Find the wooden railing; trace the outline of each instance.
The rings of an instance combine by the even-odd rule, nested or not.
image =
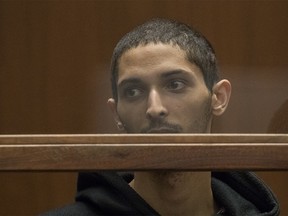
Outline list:
[[[0,136],[0,171],[83,171],[108,170],[195,170],[288,170],[288,135],[282,134],[146,134],[100,134],[96,135],[4,135]]]

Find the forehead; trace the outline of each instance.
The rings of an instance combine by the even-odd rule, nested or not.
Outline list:
[[[155,44],[141,45],[135,48],[131,48],[122,55],[119,60],[118,83],[120,83],[122,79],[124,79],[130,76],[142,76],[155,75],[159,74],[163,72],[179,70],[187,71],[193,73],[200,73],[196,75],[202,76],[200,69],[194,64],[189,61],[188,60],[185,52],[177,46],[166,44],[158,43],[160,44]]]
[[[132,48],[123,53],[119,60],[119,65],[120,67],[124,65],[127,66],[131,66],[132,64],[137,62],[137,65],[142,66],[140,65],[146,66],[147,64],[145,63],[149,62],[149,64],[154,63],[154,64],[158,64],[168,57],[170,58],[172,57],[180,59],[186,59],[186,55],[184,51],[179,48],[178,46],[174,46],[167,44],[160,43],[156,44],[152,43],[150,43],[146,45],[140,45],[134,48]]]

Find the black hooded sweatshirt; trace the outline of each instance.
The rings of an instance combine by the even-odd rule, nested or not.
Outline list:
[[[128,184],[133,178],[133,173],[124,173],[106,172],[88,173],[79,173],[77,193],[75,203],[44,214],[47,216],[57,215],[61,216],[67,215],[84,216],[107,215],[159,215],[156,211],[137,194]],[[212,189],[214,198],[223,211],[223,212],[216,215],[235,216],[275,216],[279,215],[279,205],[274,195],[264,183],[251,172],[216,172],[212,174]]]

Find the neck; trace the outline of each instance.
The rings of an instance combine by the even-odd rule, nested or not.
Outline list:
[[[136,172],[134,180],[131,185],[140,196],[153,208],[161,215],[214,215],[215,210],[211,186],[211,172],[168,172],[160,171],[158,172]]]

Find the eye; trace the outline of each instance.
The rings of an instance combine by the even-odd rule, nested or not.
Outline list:
[[[177,91],[177,90],[181,90],[185,88],[186,85],[184,81],[180,80],[174,80],[172,81],[171,81],[168,83],[166,87],[168,88],[166,89]]]
[[[142,94],[142,90],[137,88],[129,88],[125,90],[125,96],[129,98],[131,98],[139,96]]]

